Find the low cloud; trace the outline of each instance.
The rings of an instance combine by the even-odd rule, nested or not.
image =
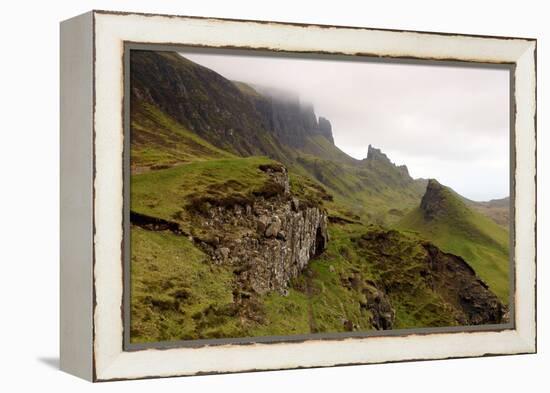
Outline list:
[[[509,192],[509,76],[508,70],[481,68],[421,65],[246,55],[236,55],[187,52],[182,55],[219,73],[229,79],[296,92],[302,101],[312,103],[318,116],[326,117],[331,121],[336,145],[353,157],[360,159],[366,156],[369,143],[380,148],[395,162],[407,165],[411,174],[416,177],[435,178],[467,197],[476,200],[485,200],[507,196]]]

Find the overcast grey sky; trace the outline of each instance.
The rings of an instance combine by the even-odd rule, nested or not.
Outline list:
[[[382,149],[394,163],[407,165],[411,176],[436,179],[470,199],[481,201],[509,196],[509,75],[507,70],[423,65],[397,64],[317,59],[236,55],[205,53],[181,53],[187,58],[211,69],[229,79],[294,91],[302,101],[313,103],[317,116],[327,117],[331,122],[336,146],[357,159],[365,158],[369,144]]]

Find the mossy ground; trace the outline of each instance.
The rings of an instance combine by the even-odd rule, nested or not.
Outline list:
[[[131,262],[131,339],[134,343],[222,337],[227,336],[238,336],[240,332],[237,319],[231,317],[232,291],[232,273],[228,268],[213,265],[207,256],[195,247],[186,237],[175,235],[169,231],[153,232],[132,226],[131,235],[132,258]]]
[[[152,171],[140,174],[134,174],[131,179],[131,210],[141,213],[169,220],[180,221],[183,225],[189,224],[186,220],[186,208],[196,197],[201,196],[222,200],[229,198],[248,200],[253,197],[253,192],[260,190],[268,180],[267,174],[260,170],[260,165],[274,162],[266,157],[250,157],[248,158],[234,158],[184,163],[170,168]]]
[[[132,227],[132,336],[139,341],[151,341],[195,338],[299,334],[346,331],[343,321],[350,321],[360,329],[372,329],[370,312],[360,306],[365,303],[364,286],[382,280],[397,280],[403,272],[400,266],[381,263],[380,255],[360,247],[354,239],[373,228],[359,222],[349,224],[329,224],[330,240],[327,250],[319,257],[311,261],[307,270],[292,282],[287,297],[274,292],[261,296],[257,311],[259,322],[242,322],[232,314],[232,269],[213,265],[206,255],[184,236],[178,236],[168,232],[154,232]],[[194,162],[131,176],[132,210],[160,218],[178,221],[185,229],[185,207],[194,196],[208,194],[220,199],[238,196],[246,198],[263,187],[268,178],[258,167],[275,162],[265,157],[248,157]],[[449,322],[428,313],[427,304],[437,303],[437,298],[426,291],[413,294],[395,296],[397,314],[396,323],[398,327],[437,326]],[[316,181],[296,173],[290,173],[291,192],[302,199],[326,204],[331,215],[349,217],[346,208],[331,200],[331,195]],[[413,242],[398,237],[393,248],[381,259],[396,258],[413,267],[416,250]],[[185,299],[179,299],[178,290],[183,290]],[[385,271],[388,266],[393,266],[394,272]],[[350,280],[357,284],[342,285]],[[440,305],[433,310],[442,311]]]
[[[366,303],[364,289],[371,285],[393,287],[389,295],[396,312],[394,328],[451,326],[456,324],[448,308],[448,304],[429,288],[418,273],[425,254],[415,241],[398,233],[380,250],[365,247],[357,241],[361,234],[383,230],[374,226],[370,228],[353,225],[330,225],[331,242],[325,253],[311,261],[307,270],[291,282],[287,296],[272,291],[260,297],[256,305],[256,321],[244,320],[237,317],[232,300],[232,270],[228,267],[216,266],[186,238],[167,232],[153,232],[137,228],[132,228],[132,341],[140,342],[226,337],[244,337],[339,332],[349,331],[345,322],[350,321],[357,330],[373,329],[370,311],[361,306]]]

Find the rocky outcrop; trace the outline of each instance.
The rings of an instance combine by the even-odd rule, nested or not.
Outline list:
[[[362,292],[367,299],[359,305],[370,312],[372,326],[377,329],[392,329],[395,316],[394,302],[400,303],[401,307],[411,307],[407,313],[426,313],[426,317],[433,320],[435,326],[456,325],[465,326],[470,325],[497,324],[507,322],[507,308],[479,277],[471,266],[460,256],[444,252],[430,242],[415,244],[418,240],[406,238],[397,231],[372,230],[356,240],[360,252],[366,251],[365,255],[377,261],[375,266],[380,277],[373,283],[358,276],[347,279],[353,288]],[[433,299],[428,305],[411,303],[404,306],[402,299],[409,296],[417,301],[423,297]],[[444,316],[444,320],[437,319]]]
[[[327,222],[327,214],[319,207],[309,206],[291,195],[289,189],[287,169],[282,166],[267,166],[262,168],[268,175],[276,187],[271,186],[267,187],[278,191],[274,194],[257,196],[247,203],[237,203],[233,205],[220,204],[203,210],[195,221],[197,232],[204,234],[195,240],[211,256],[215,263],[233,266],[237,279],[236,297],[249,296],[251,292],[261,294],[274,290],[284,294],[291,279],[299,274],[307,265],[310,259],[323,252],[328,241]]]
[[[439,220],[447,218],[455,220],[454,225],[459,225],[456,219],[460,217],[464,217],[470,210],[466,204],[465,199],[461,197],[449,188],[441,184],[436,179],[429,179],[425,192],[421,200],[420,209],[426,221]],[[468,231],[473,234],[479,230],[472,227]],[[478,233],[479,236],[487,236],[481,233]],[[488,238],[487,241],[493,242],[495,241]]]
[[[322,135],[332,143],[334,144],[334,141],[332,131],[332,126],[329,120],[323,117],[319,117],[318,124],[319,122],[319,133]]]
[[[424,243],[424,247],[427,252],[427,263],[429,264],[434,287],[450,303],[456,306],[460,312],[456,314],[459,324],[466,325],[497,324],[505,322],[507,310],[495,294],[490,291],[488,285],[479,278],[471,266],[461,257],[442,251],[431,243]]]
[[[308,137],[320,135],[334,143],[332,132],[332,127],[329,121],[321,116],[318,121],[312,105],[301,103],[299,97],[288,94],[284,95],[278,94],[271,89],[263,89],[261,97],[255,97],[254,101],[255,105],[263,120],[264,127],[272,132],[279,141],[294,148],[300,148],[304,146]]]
[[[434,179],[430,179],[427,186],[426,191],[424,195],[421,200],[420,208],[424,214],[424,217],[428,220],[432,220],[441,213],[446,211],[448,208],[448,201],[447,195],[449,191],[444,188],[441,184]]]
[[[368,148],[367,157],[362,161],[364,166],[376,173],[378,177],[388,184],[393,187],[407,187],[420,180],[414,180],[410,175],[406,165],[395,165],[388,157],[388,156],[379,149],[369,145]]]
[[[387,295],[383,292],[372,286],[368,286],[362,290],[366,297],[366,302],[360,304],[361,307],[366,309],[371,312],[371,317],[370,321],[373,328],[377,330],[388,330],[393,328],[395,317],[395,312]]]
[[[371,161],[375,161],[387,164],[393,165],[393,164],[387,156],[386,154],[381,151],[381,149],[376,148],[369,144],[368,146],[368,150],[366,159],[364,159],[368,162]]]
[[[393,164],[386,154],[381,151],[381,149],[376,148],[369,144],[368,149],[367,156],[364,160],[367,164],[371,164],[375,163],[380,165],[389,167],[394,168],[402,177],[413,180],[411,179],[408,169],[406,165],[397,165]]]

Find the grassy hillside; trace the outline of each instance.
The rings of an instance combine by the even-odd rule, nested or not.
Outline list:
[[[131,338],[134,343],[144,342],[191,339],[237,335],[241,334],[237,319],[232,318],[228,305],[232,304],[232,280],[233,276],[227,267],[212,265],[205,254],[194,246],[185,236],[178,236],[168,231],[156,232],[133,226],[131,234],[132,257],[131,270]],[[215,325],[211,328],[202,316],[215,314]],[[226,311],[225,317],[220,310]]]
[[[208,196],[213,199],[223,200],[231,196],[235,201],[249,199],[254,191],[259,191],[267,179],[267,175],[259,169],[260,165],[274,162],[266,157],[252,157],[244,158],[237,157],[228,159],[210,160],[204,160],[181,164],[170,168],[133,175],[131,181],[131,210],[165,219],[177,219],[178,215],[183,212],[186,205],[192,202],[194,197],[201,195]]]
[[[131,333],[133,342],[314,333],[377,329],[448,326],[500,321],[500,303],[478,280],[468,263],[502,300],[508,303],[508,235],[505,229],[475,211],[451,191],[420,179],[411,179],[406,167],[394,165],[381,151],[370,146],[366,160],[355,160],[333,144],[329,121],[318,123],[314,110],[261,95],[249,85],[231,81],[174,53],[140,51],[132,61],[131,134]],[[293,224],[304,222],[316,214],[322,215],[330,236],[319,253],[309,253],[309,245],[298,251],[312,257],[306,267],[283,287],[263,292],[251,289],[249,273],[259,265],[258,252],[276,250],[272,265],[280,264],[291,248],[302,244],[299,236],[280,230],[268,237],[265,226],[294,218]],[[246,244],[252,248],[245,258],[234,253],[234,248],[244,249]],[[303,226],[314,239],[318,228]],[[462,303],[475,299],[476,305],[469,308]],[[483,315],[473,315],[471,310],[485,310]],[[440,252],[432,243],[444,250],[462,257]]]
[[[157,168],[184,162],[221,158],[234,157],[234,155],[218,148],[190,131],[152,104],[144,102],[140,103],[136,102],[132,107],[131,122],[131,139],[132,143],[131,156],[131,164],[134,169],[153,166]]]
[[[396,224],[396,228],[413,232],[433,242],[444,250],[461,256],[468,261],[480,276],[500,298],[503,302],[508,303],[509,299],[509,232],[490,219],[471,209],[450,190],[432,180],[424,198],[432,198],[432,205],[418,207],[408,214]]]
[[[448,312],[452,307],[442,296],[431,288],[429,282],[418,273],[425,268],[426,252],[417,241],[396,232],[389,233],[375,226],[367,227],[355,224],[335,225],[330,226],[330,242],[327,251],[311,262],[307,270],[293,282],[288,297],[273,292],[263,297],[269,323],[256,326],[252,331],[253,335],[296,334],[324,332],[341,332],[349,330],[369,330],[378,328],[376,317],[379,310],[370,308],[376,298],[378,303],[390,302],[395,310],[393,328],[452,326],[459,324],[452,313]],[[376,238],[379,234],[383,240],[365,243],[364,238]],[[377,288],[391,288],[388,296]]]
[[[132,342],[143,342],[205,338],[300,334],[391,328],[454,326],[468,320],[455,299],[449,293],[453,280],[437,285],[439,272],[430,272],[431,265],[428,249],[415,235],[407,235],[357,221],[314,180],[291,172],[290,190],[292,194],[326,208],[330,215],[328,248],[319,256],[311,260],[306,270],[290,282],[287,293],[272,292],[252,296],[243,307],[234,302],[235,281],[241,269],[238,265],[215,264],[200,248],[197,239],[206,239],[221,235],[210,230],[198,230],[193,223],[197,217],[187,207],[196,201],[198,195],[211,198],[212,203],[243,204],[251,203],[269,187],[268,175],[258,168],[278,163],[265,157],[204,160],[132,175],[132,211],[176,223],[181,232],[132,226],[132,323]],[[247,236],[237,231],[230,236]]]
[[[427,249],[413,237],[375,227],[366,227],[355,224],[335,224],[330,227],[331,242],[326,252],[311,261],[306,271],[291,282],[288,293],[271,292],[255,298],[247,313],[247,318],[238,317],[238,310],[232,296],[235,267],[212,264],[204,254],[186,238],[166,232],[154,232],[135,227],[132,231],[132,341],[137,342],[207,338],[283,335],[354,331],[387,328],[398,329],[460,325],[464,317],[453,297],[448,295],[448,281],[441,288],[429,270]]]

